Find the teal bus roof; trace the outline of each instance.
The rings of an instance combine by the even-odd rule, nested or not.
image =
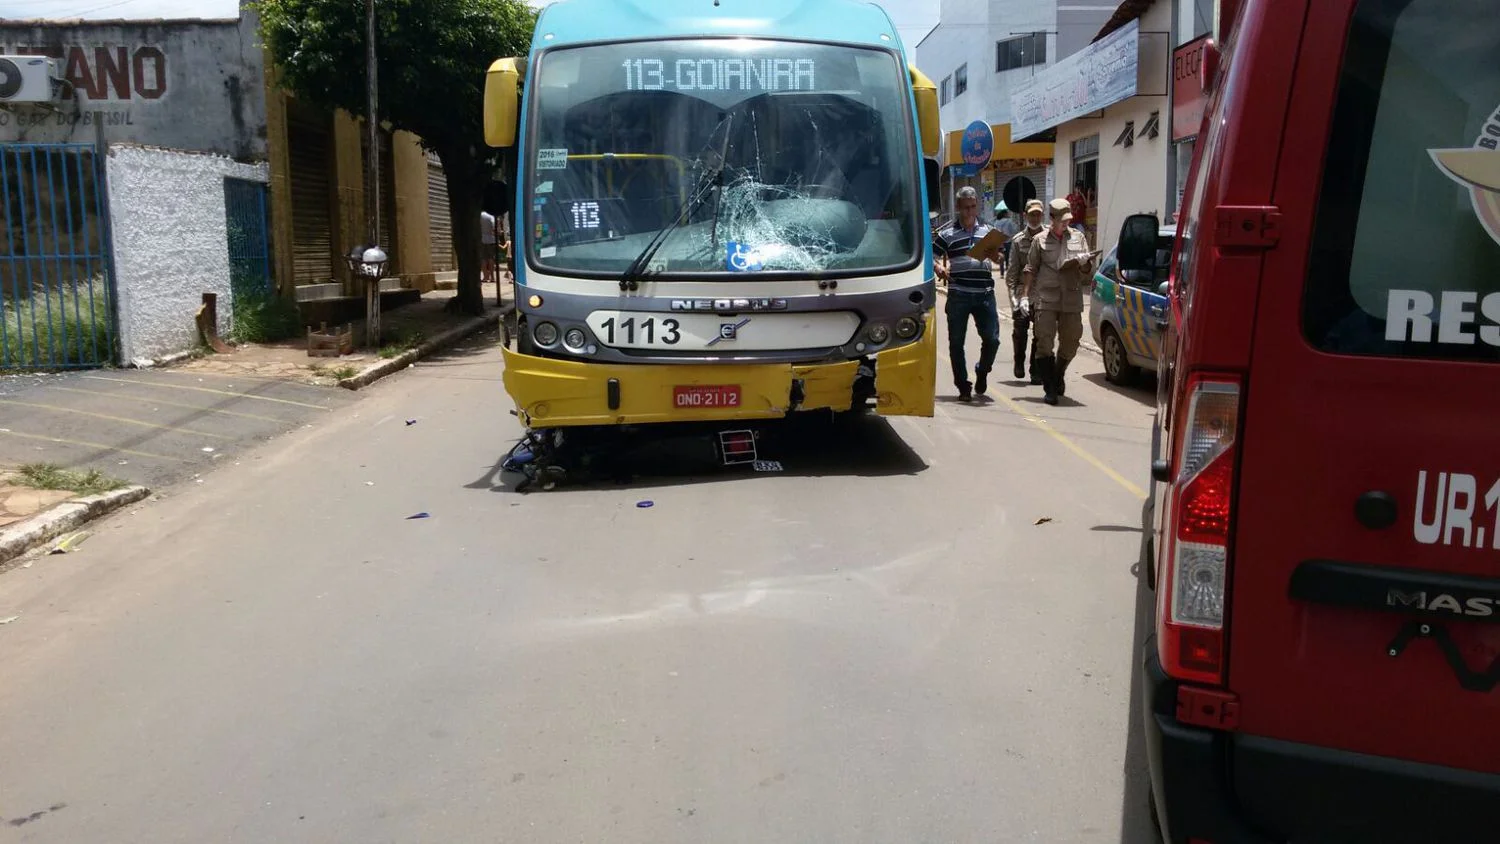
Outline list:
[[[611,0],[558,0],[543,10],[534,34],[533,50],[588,42],[695,37],[752,37],[797,39],[901,48],[899,37],[886,11],[874,3],[857,0]]]

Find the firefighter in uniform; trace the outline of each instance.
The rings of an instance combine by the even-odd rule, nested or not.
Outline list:
[[[1010,260],[1006,268],[1005,279],[1010,296],[1013,329],[1012,336],[1014,359],[1014,375],[1018,380],[1027,378],[1027,352],[1032,324],[1032,315],[1030,303],[1026,298],[1022,272],[1027,260],[1033,239],[1044,230],[1044,206],[1039,199],[1031,199],[1026,203],[1023,228],[1019,230],[1011,244]],[[1031,360],[1030,379],[1032,384],[1041,384],[1040,376],[1036,369],[1033,356]]]
[[[1067,199],[1053,199],[1050,205],[1052,226],[1033,238],[1022,274],[1025,286],[1025,299],[1030,302],[1034,313],[1035,347],[1034,369],[1040,372],[1047,405],[1056,405],[1065,393],[1065,373],[1080,344],[1085,293],[1091,289],[1097,253],[1091,252],[1085,234],[1069,225],[1073,217]]]

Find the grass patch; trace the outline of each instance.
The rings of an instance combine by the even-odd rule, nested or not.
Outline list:
[[[42,490],[64,490],[86,495],[94,495],[117,489],[127,485],[122,481],[108,476],[95,469],[84,472],[65,469],[54,463],[25,464],[9,479],[16,484]]]
[[[99,281],[100,288],[91,292],[86,285],[56,290],[38,291],[30,297],[0,300],[0,369],[19,368],[45,368],[109,363],[113,361],[114,351],[110,329],[111,319],[110,306]]]
[[[358,374],[359,370],[353,366],[348,364],[332,367],[321,364],[311,364],[308,368],[316,377],[326,377],[341,381]]]
[[[235,294],[231,325],[231,337],[240,343],[263,343],[274,342],[299,335],[303,328],[301,315],[296,303],[288,298],[264,291],[240,291]]]
[[[381,338],[384,342],[378,353],[380,358],[389,359],[396,357],[420,346],[426,339],[422,331],[412,330],[406,330],[398,333],[388,332]]]

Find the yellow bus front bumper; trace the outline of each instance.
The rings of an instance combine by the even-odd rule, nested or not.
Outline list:
[[[762,364],[645,365],[588,363],[523,355],[506,348],[504,352],[504,384],[524,424],[533,427],[550,427],[773,419],[787,416],[794,379],[802,382],[803,398],[796,410],[850,410],[858,361],[814,365]],[[923,337],[918,343],[876,353],[876,412],[888,416],[933,416],[934,410],[936,351],[935,317],[929,312]],[[675,408],[674,387],[690,385],[738,385],[741,392],[740,406],[731,408]],[[618,381],[618,407],[609,408],[610,379]]]

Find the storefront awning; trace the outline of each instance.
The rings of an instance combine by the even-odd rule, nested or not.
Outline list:
[[[989,124],[994,137],[994,149],[991,155],[991,162],[1019,159],[1026,159],[1052,161],[1054,146],[1050,143],[1016,143],[1011,141],[1011,127],[1009,123]],[[943,165],[947,166],[963,164],[962,147],[962,137],[965,130],[957,130],[947,133],[944,142]]]

